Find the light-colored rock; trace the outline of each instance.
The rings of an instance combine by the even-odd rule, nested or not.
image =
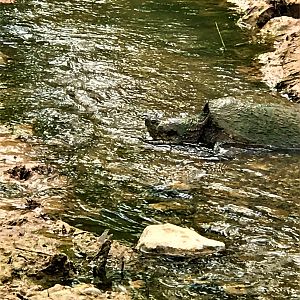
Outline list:
[[[258,57],[259,61],[262,65],[261,69],[263,76],[263,81],[273,88],[275,88],[279,91],[283,92],[296,102],[299,102],[300,94],[300,78],[299,74],[300,60],[300,31],[299,29],[300,23],[295,20],[296,26],[288,26],[290,34],[278,36],[274,45],[275,51],[262,54]],[[288,18],[284,18],[282,22],[283,23]]]
[[[296,19],[291,17],[286,16],[282,16],[280,17],[276,17],[272,19],[261,29],[260,34],[263,37],[270,35],[268,36],[275,38],[275,42],[280,43],[286,39],[285,35],[290,35],[299,32],[300,20],[300,19]]]
[[[83,289],[81,292],[81,294],[86,295],[90,295],[95,296],[100,295],[103,293],[100,290],[94,287],[90,287]]]
[[[10,279],[12,275],[12,271],[8,264],[5,264],[0,262],[0,285],[3,282],[7,282],[9,279],[10,281]],[[1,261],[2,259],[4,257],[1,257]]]
[[[272,88],[282,93],[294,102],[300,102],[300,77],[299,73],[300,59],[300,32],[299,28],[300,24],[299,17],[300,19],[300,0],[271,1],[265,0],[226,0],[236,5],[236,10],[242,15],[238,22],[238,26],[253,29],[253,33],[258,33],[259,41],[272,40],[274,44],[272,52],[261,54],[258,59],[261,65],[260,69],[263,81]]]
[[[127,300],[131,299],[130,293],[124,292],[115,292],[117,291],[102,292],[91,284],[79,284],[72,287],[65,286],[58,284],[48,289],[38,292],[34,295],[30,297],[30,300],[90,300],[105,300],[109,299],[118,300]]]
[[[167,223],[162,225],[151,225],[145,228],[139,240],[136,248],[142,252],[156,254],[162,254],[176,256],[186,256],[202,254],[208,254],[216,251],[225,249],[225,243],[203,237],[193,230],[188,228],[184,228],[171,224]]]
[[[3,65],[4,65],[9,61],[9,57],[0,51],[0,66]],[[1,2],[1,0],[0,0],[0,4]]]
[[[233,284],[229,285],[225,285],[223,286],[224,290],[227,294],[237,296],[242,295],[246,295],[248,291],[247,286],[246,286],[242,284]]]

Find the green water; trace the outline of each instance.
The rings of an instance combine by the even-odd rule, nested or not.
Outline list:
[[[151,299],[299,299],[300,235],[299,225],[300,165],[299,154],[260,153],[252,155],[242,154],[233,159],[221,161],[206,150],[183,147],[154,146],[142,140],[148,138],[143,119],[144,113],[162,113],[167,116],[198,112],[206,100],[230,95],[255,101],[286,102],[255,79],[251,59],[266,48],[262,45],[252,44],[250,37],[235,26],[236,18],[224,1],[88,1],[52,1],[19,1],[14,5],[0,6],[0,50],[12,58],[11,64],[1,67],[0,88],[1,101],[0,120],[6,124],[31,123],[35,133],[43,142],[43,149],[38,159],[55,165],[70,179],[70,188],[65,191],[63,199],[66,211],[62,217],[75,226],[98,233],[108,227],[117,239],[133,247],[145,226],[159,222],[167,222],[192,227],[200,233],[225,242],[228,250],[224,255],[189,261],[179,261],[160,259],[145,259],[135,272],[127,270],[126,281],[141,279],[146,283],[144,287],[135,291],[138,298]],[[214,22],[219,25],[227,50],[223,50]],[[224,286],[241,286],[241,295],[232,291]]]

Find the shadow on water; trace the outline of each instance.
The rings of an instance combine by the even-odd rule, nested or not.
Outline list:
[[[116,1],[20,1],[14,6],[1,7],[0,30],[1,51],[13,58],[7,66],[1,66],[1,103],[0,118],[3,123],[15,124],[25,122],[33,124],[35,133],[44,143],[39,159],[58,166],[74,185],[65,198],[66,211],[64,218],[76,226],[98,233],[109,227],[114,237],[133,246],[145,225],[161,222],[167,222],[192,227],[199,232],[225,242],[229,251],[224,256],[203,258],[192,262],[179,262],[160,259],[144,259],[142,271],[128,275],[133,280],[141,280],[145,283],[136,297],[160,299],[296,299],[300,297],[299,285],[299,175],[300,156],[295,153],[264,153],[253,155],[242,154],[231,159],[221,161],[207,152],[148,144],[141,140],[147,137],[142,116],[147,112],[163,114],[167,116],[198,112],[206,100],[229,95],[259,102],[281,102],[286,101],[271,92],[255,78],[251,58],[267,48],[263,45],[252,44],[247,36],[235,26],[236,17],[229,12],[225,1]],[[223,50],[214,22],[219,25],[227,50]]]

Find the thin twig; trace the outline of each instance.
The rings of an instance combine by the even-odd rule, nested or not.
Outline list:
[[[220,39],[223,46],[223,49],[226,50],[226,47],[224,42],[220,31],[218,25],[216,21],[215,23]]]

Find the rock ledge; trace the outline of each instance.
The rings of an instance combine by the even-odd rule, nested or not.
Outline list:
[[[267,37],[272,39],[274,42],[273,46],[274,50],[270,52],[260,55],[258,59],[262,66],[261,70],[263,77],[263,81],[272,88],[287,96],[295,102],[300,102],[300,11],[300,0],[226,0],[236,5],[236,10],[243,15],[238,22],[241,27],[245,27],[260,35],[262,39]]]

